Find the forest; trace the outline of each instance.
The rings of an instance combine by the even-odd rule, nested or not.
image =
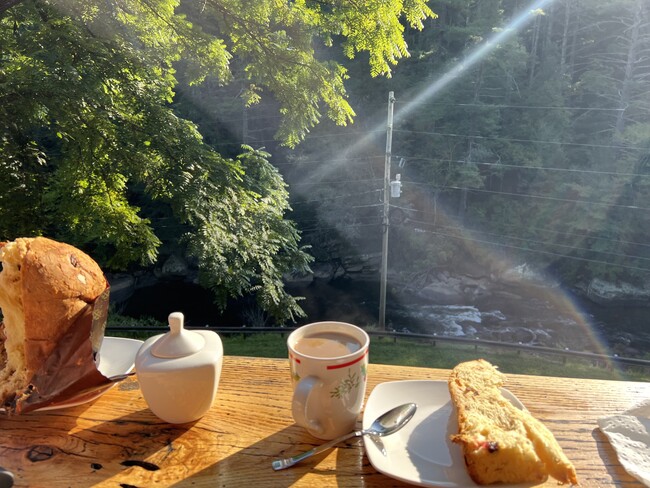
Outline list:
[[[137,0],[89,1],[0,0],[0,240],[43,233],[87,249],[107,271],[131,271],[155,266],[175,252],[197,266],[202,283],[223,306],[230,297],[255,296],[261,309],[281,323],[301,316],[300,301],[285,290],[285,277],[302,275],[321,262],[342,268],[381,252],[382,231],[390,229],[389,267],[403,279],[423,284],[439,269],[463,271],[488,255],[542,269],[571,287],[597,279],[650,287],[649,211],[650,207],[650,7],[643,0],[459,0],[272,2]],[[393,107],[389,180],[401,182],[401,195],[391,197],[389,215],[383,215],[388,114]]]
[[[441,2],[432,6],[438,15],[423,30],[406,33],[412,56],[402,61],[391,80],[364,81],[350,90],[352,100],[363,100],[363,114],[358,117],[352,134],[333,130],[318,132],[289,157],[290,177],[301,178],[296,187],[314,180],[325,163],[336,167],[326,179],[336,182],[328,188],[310,189],[296,199],[294,206],[320,198],[318,212],[347,235],[367,236],[365,227],[381,224],[380,196],[376,190],[382,187],[387,92],[394,89],[397,98],[392,147],[393,175],[401,173],[402,196],[391,201],[391,248],[397,251],[390,257],[399,269],[422,273],[437,266],[462,267],[463,248],[485,247],[552,272],[568,284],[595,279],[647,284],[649,258],[647,233],[650,126],[650,19],[644,2],[585,2],[569,1],[547,3],[527,25],[465,69],[464,73],[425,99],[421,95],[485,44],[529,2]],[[354,141],[374,130],[374,151],[344,152],[341,147],[356,149]],[[314,242],[326,240],[326,231],[320,231]],[[336,152],[331,151],[332,137],[336,137]],[[400,107],[409,111],[400,118]]]

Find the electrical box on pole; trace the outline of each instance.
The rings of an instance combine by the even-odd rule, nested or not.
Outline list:
[[[391,196],[390,194],[391,198],[399,198],[401,195],[401,174],[396,174],[396,179],[392,181],[391,180],[390,186],[391,192],[390,190]]]

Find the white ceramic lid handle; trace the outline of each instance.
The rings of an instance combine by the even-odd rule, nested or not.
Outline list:
[[[205,344],[205,340],[203,336],[193,331],[184,329],[184,315],[180,312],[174,312],[169,315],[168,319],[170,331],[162,336],[151,348],[152,355],[161,358],[176,358],[188,356],[201,350]]]
[[[183,313],[179,312],[174,312],[169,314],[168,321],[170,329],[170,333],[173,335],[179,335],[184,329],[184,317]]]

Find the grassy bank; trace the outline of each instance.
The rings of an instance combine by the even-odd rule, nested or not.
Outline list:
[[[508,373],[584,378],[641,381],[650,381],[650,372],[637,367],[622,369],[595,365],[590,361],[577,358],[564,361],[560,358],[547,355],[537,355],[522,351],[505,350],[489,347],[485,348],[463,345],[441,343],[433,344],[426,342],[401,338],[397,339],[373,337],[371,341],[370,358],[371,363],[438,368],[452,368],[460,362],[473,359],[483,358],[498,366],[501,371]],[[260,334],[247,336],[239,335],[222,336],[225,353],[231,355],[284,358],[287,354],[286,337],[279,334]]]
[[[460,362],[478,358],[483,358],[498,366],[502,372],[549,376],[641,381],[650,381],[650,371],[640,367],[617,368],[610,365],[597,365],[588,360],[577,358],[565,359],[547,354],[541,355],[528,352],[492,347],[477,347],[470,345],[445,343],[438,341],[435,345],[430,342],[415,339],[379,337],[373,336],[371,340],[370,361],[374,363],[437,368],[451,368]],[[278,358],[287,358],[286,338],[287,334],[272,333],[262,334],[221,334],[225,355]],[[141,333],[128,332],[120,333],[112,330],[108,334],[144,338]],[[109,326],[132,326],[136,324],[112,321]],[[163,324],[139,323],[146,326],[160,325],[161,333],[167,330]]]

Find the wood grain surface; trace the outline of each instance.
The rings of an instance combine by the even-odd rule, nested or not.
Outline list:
[[[226,356],[216,401],[209,413],[197,422],[178,426],[165,423],[152,414],[142,396],[136,377],[129,378],[92,402],[75,407],[10,417],[0,417],[0,465],[14,472],[17,487],[44,488],[104,486],[125,488],[162,486],[213,487],[402,487],[407,485],[376,471],[369,462],[360,439],[353,439],[287,470],[275,472],[271,467],[272,459],[299,453],[321,443],[294,424],[290,414],[291,387],[288,362],[284,360]],[[621,411],[650,396],[650,385],[642,383],[508,375],[507,388],[518,397],[531,412],[551,429],[575,465],[582,487],[642,487],[620,465],[612,448],[595,423],[598,418]],[[369,364],[367,395],[380,382],[415,379],[447,380],[448,370]],[[544,486],[557,486],[556,481],[550,480]]]

